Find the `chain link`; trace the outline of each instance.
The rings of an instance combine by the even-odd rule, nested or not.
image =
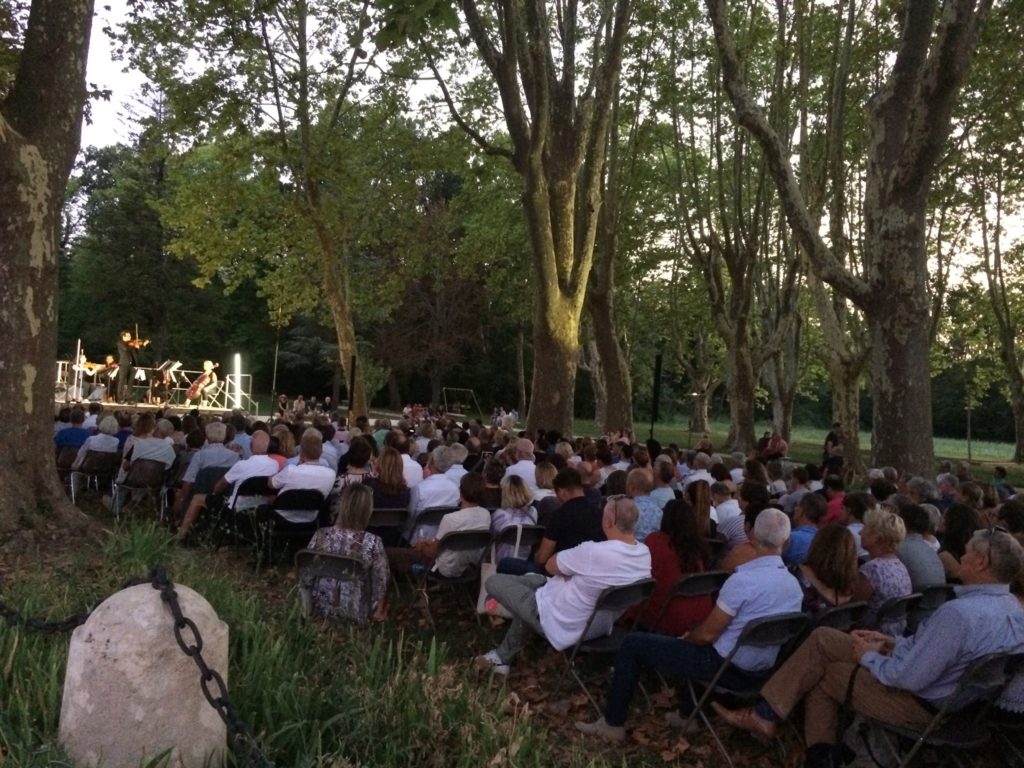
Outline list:
[[[202,655],[203,640],[198,628],[192,620],[183,614],[174,586],[167,577],[164,567],[158,564],[151,571],[151,586],[160,592],[161,598],[172,614],[174,637],[181,651],[195,662],[200,674],[200,688],[207,701],[225,723],[235,751],[244,761],[245,765],[260,768],[272,768],[272,764],[263,752],[248,726],[240,717],[228,695],[226,685],[221,675],[215,670],[209,667]],[[187,643],[182,633],[186,629],[191,633],[192,643]]]

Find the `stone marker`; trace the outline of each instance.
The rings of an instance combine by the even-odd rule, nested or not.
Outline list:
[[[160,764],[171,768],[215,768],[223,764],[226,744],[226,726],[201,692],[199,671],[194,661],[183,653],[174,638],[172,614],[152,585],[146,584],[125,589],[107,598],[72,635],[63,695],[59,732],[60,743],[78,768],[134,768],[171,749],[170,759]],[[209,667],[222,675],[227,683],[228,659],[228,628],[202,596],[185,586],[175,585],[183,614],[195,622],[203,639],[202,655]],[[181,631],[186,643],[193,643],[189,629]],[[211,692],[216,695],[216,684],[211,682]]]

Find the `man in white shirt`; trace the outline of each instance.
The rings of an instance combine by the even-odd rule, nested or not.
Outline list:
[[[397,572],[406,572],[413,563],[433,563],[433,569],[445,577],[456,577],[461,575],[467,567],[480,561],[484,552],[456,552],[446,551],[438,552],[440,540],[448,533],[459,531],[490,531],[491,515],[483,506],[484,480],[480,473],[467,473],[461,479],[459,488],[460,498],[460,508],[443,516],[435,536],[431,538],[421,538],[413,548],[388,548],[387,553],[391,568]]]
[[[699,480],[703,480],[711,484],[714,480],[709,471],[712,465],[712,458],[707,454],[702,452],[698,452],[695,457],[692,465],[693,471],[688,474],[683,481],[682,486],[683,492],[692,483]]]
[[[252,436],[250,445],[252,453],[251,458],[239,460],[229,468],[223,477],[216,482],[213,489],[214,494],[222,494],[233,484],[233,491],[227,503],[228,508],[234,507],[238,489],[245,480],[254,477],[270,477],[278,472],[278,462],[267,455],[269,443],[269,434],[263,431],[256,431]],[[197,520],[207,507],[208,495],[196,493],[192,498],[178,532],[178,540],[184,540]]]
[[[271,478],[269,484],[281,494],[290,490],[317,490],[326,498],[332,491],[337,475],[328,467],[321,464],[322,450],[322,437],[319,431],[311,428],[306,430],[301,439],[298,463],[291,465],[287,465]]]
[[[602,591],[607,587],[627,585],[651,576],[650,550],[636,541],[634,534],[639,512],[632,500],[623,497],[607,501],[601,523],[607,540],[599,542],[587,542],[552,556],[544,566],[551,579],[539,574],[514,575],[496,574],[486,581],[487,591],[513,615],[512,622],[501,645],[475,660],[477,667],[506,676],[510,672],[509,662],[524,648],[532,633],[543,635],[558,651],[570,647],[579,639]],[[590,626],[589,637],[593,638],[610,633],[614,617],[600,617]]]
[[[451,480],[458,485],[462,478],[467,472],[463,465],[468,455],[468,451],[465,445],[458,443],[453,443],[450,447],[452,464],[445,474]]]
[[[413,546],[422,538],[434,538],[437,532],[437,526],[417,526],[416,519],[426,509],[436,507],[453,507],[458,505],[460,500],[459,487],[444,474],[451,467],[451,451],[445,446],[438,446],[430,454],[425,468],[423,481],[411,490],[409,512],[410,522],[406,532],[406,538]]]
[[[743,513],[737,500],[733,498],[733,491],[725,482],[713,482],[710,487],[712,503],[717,513],[717,524],[719,528],[733,518],[742,517]]]
[[[515,441],[513,448],[517,461],[506,469],[506,476],[517,475],[523,479],[530,491],[531,495],[537,491],[535,458],[534,451],[534,445],[528,438],[520,438]]]

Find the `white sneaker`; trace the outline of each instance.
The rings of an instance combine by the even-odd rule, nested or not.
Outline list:
[[[510,674],[510,665],[504,663],[498,655],[496,649],[492,649],[485,654],[474,658],[474,664],[478,670],[485,672],[489,671],[495,674],[506,676]]]
[[[624,726],[613,726],[607,723],[604,717],[600,717],[599,719],[593,722],[577,721],[575,724],[576,729],[587,735],[598,737],[611,742],[620,743],[625,741],[626,735]]]

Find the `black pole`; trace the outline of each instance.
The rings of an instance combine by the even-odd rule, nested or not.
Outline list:
[[[356,366],[356,355],[351,355],[350,362],[348,397],[348,420],[350,427],[352,423],[352,413],[354,398],[354,393]]]
[[[659,405],[660,399],[662,364],[663,354],[659,352],[656,356],[655,361],[652,401],[650,436],[652,440],[654,436],[654,427],[659,415]]]

